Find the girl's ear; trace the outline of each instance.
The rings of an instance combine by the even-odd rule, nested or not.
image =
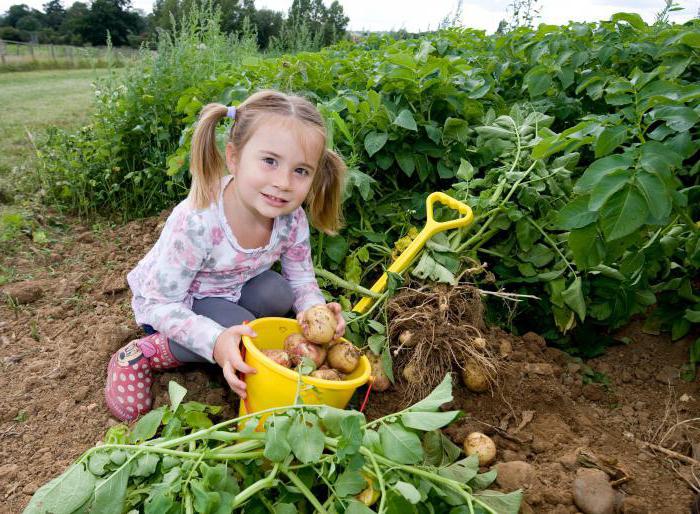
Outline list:
[[[235,171],[235,164],[236,158],[233,145],[230,141],[226,145],[226,165],[229,173],[233,175]]]

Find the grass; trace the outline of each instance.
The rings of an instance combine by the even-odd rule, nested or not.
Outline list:
[[[18,244],[29,236],[34,243],[41,246],[51,242],[51,232],[62,230],[65,225],[49,216],[39,200],[41,193],[35,170],[36,160],[32,139],[39,140],[38,135],[49,126],[76,128],[88,122],[92,111],[93,81],[108,74],[108,70],[82,69],[4,73],[0,74],[0,103],[3,107],[0,119],[0,248],[0,256],[8,256],[17,250]],[[12,280],[14,273],[6,259],[4,265],[0,267],[0,284]]]

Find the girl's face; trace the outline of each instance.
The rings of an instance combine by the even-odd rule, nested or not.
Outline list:
[[[302,204],[308,194],[319,163],[324,142],[320,135],[293,118],[279,115],[270,115],[267,119],[263,120],[245,145],[239,155],[235,154],[232,143],[227,143],[226,158],[229,171],[235,177],[234,184],[237,200],[256,217],[267,220],[292,212]]]

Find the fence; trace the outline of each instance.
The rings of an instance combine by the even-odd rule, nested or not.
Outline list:
[[[106,47],[79,47],[66,45],[38,44],[0,40],[0,65],[4,68],[31,68],[35,65],[42,67],[53,64],[59,67],[81,67],[95,65],[106,64],[110,50]],[[111,50],[111,60],[118,65],[135,58],[139,51],[131,48],[113,48]]]

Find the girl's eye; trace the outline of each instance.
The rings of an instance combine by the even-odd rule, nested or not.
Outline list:
[[[304,168],[298,168],[294,171],[304,176],[308,175],[310,173]]]
[[[263,162],[271,166],[273,166],[276,164],[276,160],[274,158],[266,157],[268,158],[263,158]]]

